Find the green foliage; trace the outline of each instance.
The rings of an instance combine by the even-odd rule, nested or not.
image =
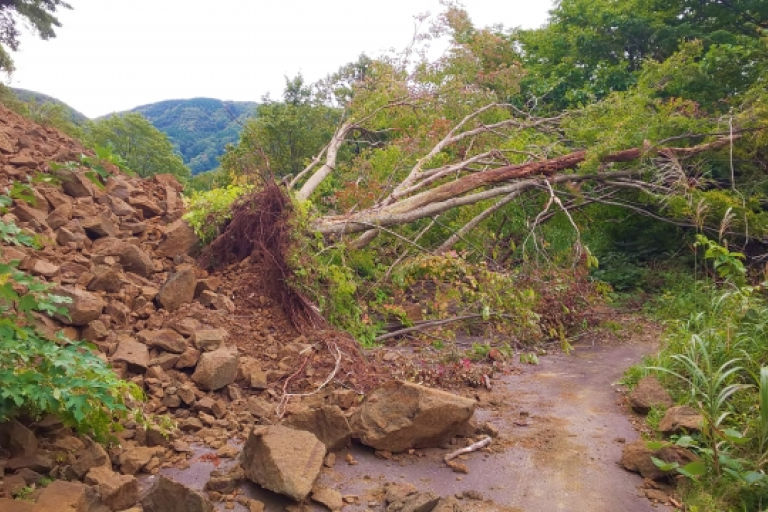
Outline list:
[[[201,172],[193,175],[188,184],[187,188],[189,191],[202,192],[211,190],[217,188],[224,188],[233,183],[232,176],[221,168],[218,168],[213,170]]]
[[[17,262],[0,265],[0,422],[21,412],[35,416],[51,413],[58,416],[67,424],[100,440],[106,440],[118,426],[117,421],[129,414],[128,401],[141,398],[141,391],[134,385],[120,380],[101,358],[94,352],[96,348],[86,343],[68,340],[60,332],[56,340],[49,339],[35,327],[35,314],[66,315],[67,309],[63,305],[71,299],[50,293],[52,286],[41,282],[16,268]],[[19,232],[5,225],[3,242],[30,245],[32,241],[21,237]]]
[[[71,9],[70,5],[62,0],[5,0],[0,5],[0,70],[10,73],[14,70],[14,64],[6,47],[13,51],[17,51],[19,47],[19,38],[21,34],[17,24],[20,17],[27,27],[40,38],[45,40],[55,37],[55,27],[61,26],[55,14],[59,8]]]
[[[184,183],[188,180],[190,173],[189,169],[184,165],[181,158],[174,150],[167,137],[142,116],[136,113],[128,113],[123,115],[115,115],[90,122],[85,129],[84,140],[87,145],[104,148],[109,148],[122,158],[122,164],[137,174],[141,177],[150,177],[156,174],[170,173]]]
[[[251,190],[253,186],[244,186],[230,185],[224,188],[216,188],[203,192],[193,191],[185,200],[187,208],[184,216],[200,239],[203,244],[207,244],[214,240],[220,233],[225,224],[232,216],[231,207],[237,200]]]
[[[293,79],[286,79],[283,101],[273,101],[267,95],[256,108],[255,116],[246,123],[238,144],[227,148],[227,153],[222,159],[222,167],[239,175],[255,168],[268,169],[277,177],[295,176],[318,154],[331,138],[341,117],[341,111],[322,104],[313,89],[305,83],[303,76],[299,75]]]
[[[254,115],[257,104],[252,102],[224,101],[208,98],[196,98],[192,99],[163,101],[134,108],[131,112],[141,114],[156,128],[165,134],[175,149],[181,156],[185,165],[190,169],[193,176],[215,169],[219,166],[219,158],[224,154],[226,146],[237,142],[248,118]]]

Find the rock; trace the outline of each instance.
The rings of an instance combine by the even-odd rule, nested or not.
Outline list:
[[[81,220],[81,224],[89,238],[94,239],[105,237],[115,237],[119,232],[118,227],[113,223],[108,214],[103,213],[96,216],[88,217]]]
[[[109,508],[100,503],[97,489],[84,485],[80,482],[71,482],[60,480],[56,480],[44,488],[37,501],[34,508],[34,512],[109,512]]]
[[[345,447],[351,442],[352,432],[346,417],[341,409],[337,406],[324,406],[316,409],[304,409],[289,417],[283,424],[297,430],[303,430],[311,432],[326,446],[327,451],[336,451]]]
[[[187,348],[187,342],[184,337],[174,330],[170,329],[164,329],[152,331],[148,330],[141,331],[137,334],[137,338],[148,346],[154,348],[158,348],[168,352],[179,354],[183,353]]]
[[[54,462],[48,457],[39,453],[37,454],[12,458],[6,462],[5,469],[11,471],[17,471],[23,469],[29,469],[36,472],[47,474],[54,468]]]
[[[657,458],[666,462],[677,462],[681,467],[693,461],[699,460],[697,456],[689,450],[675,445],[666,446],[658,450],[653,450],[648,447],[646,441],[640,439],[625,445],[620,462],[620,465],[629,471],[638,473],[645,478],[655,480],[676,475],[674,470],[667,472],[663,471],[654,464],[651,457]]]
[[[208,499],[189,488],[179,483],[173,481],[163,476],[158,476],[156,481],[147,494],[141,501],[143,512],[214,512],[214,507]]]
[[[203,353],[200,357],[197,367],[191,378],[202,389],[208,391],[214,391],[225,387],[235,381],[237,375],[238,363],[238,354],[236,349],[230,349],[222,348],[211,352]]]
[[[38,224],[43,226],[47,225],[46,223],[48,215],[46,212],[32,207],[24,202],[18,201],[14,207],[10,212],[17,217],[20,222],[28,222],[34,224]]]
[[[33,455],[38,450],[38,442],[34,433],[21,423],[14,419],[12,419],[0,424],[0,447],[6,448],[12,456],[26,456]]]
[[[462,507],[460,502],[453,496],[443,497],[432,510],[432,512],[463,512],[464,508]]]
[[[187,347],[181,355],[180,359],[176,362],[175,367],[179,369],[188,368],[194,368],[198,363],[200,355],[200,351],[192,347]]]
[[[215,350],[221,347],[222,345],[228,337],[228,332],[224,329],[206,329],[198,331],[193,334],[193,341],[196,348],[202,351],[207,352]]]
[[[203,306],[217,310],[228,311],[231,313],[235,311],[235,306],[232,300],[221,294],[215,293],[209,290],[205,290],[199,295],[198,300]]]
[[[101,315],[106,305],[105,301],[97,295],[82,289],[68,286],[66,287],[57,287],[54,291],[55,294],[70,297],[73,302],[65,305],[68,310],[67,316],[57,314],[56,318],[65,324],[70,325],[83,326],[87,325],[90,321],[98,319]]]
[[[244,379],[247,384],[253,389],[266,389],[268,385],[266,374],[262,369],[258,360],[251,357],[242,357],[240,361],[238,372],[239,376]]]
[[[386,487],[385,500],[387,503],[404,502],[408,496],[418,493],[418,489],[413,484],[407,483],[389,483]]]
[[[135,477],[128,475],[121,475],[114,472],[109,468],[102,466],[91,469],[85,477],[84,483],[97,486],[102,502],[106,505],[113,511],[119,511],[127,508],[135,504],[139,498],[139,490],[138,481]]]
[[[18,496],[27,485],[27,483],[24,478],[20,475],[8,475],[3,478],[2,483],[2,490],[4,494],[11,497]]]
[[[435,447],[451,437],[457,432],[463,429],[474,413],[475,401],[446,392],[400,381],[390,381],[373,391],[363,403],[353,425],[354,437],[359,438],[361,442],[376,449],[394,452],[401,452],[411,448]]]
[[[94,195],[94,186],[86,176],[81,172],[73,172],[67,170],[55,171],[54,173],[61,181],[61,189],[68,195],[75,198],[86,197],[90,197]]]
[[[647,414],[653,406],[659,406],[667,408],[673,406],[674,402],[655,376],[649,375],[640,380],[634,390],[630,393],[628,398],[631,408],[636,412],[643,414]]]
[[[344,504],[341,494],[335,490],[325,486],[315,486],[312,491],[312,499],[317,502],[325,506],[332,511],[340,511]]]
[[[183,266],[178,268],[176,272],[171,275],[161,288],[158,294],[157,299],[158,303],[164,308],[169,311],[174,311],[184,304],[191,302],[194,297],[194,292],[196,284],[196,280],[194,268],[190,266]]]
[[[245,478],[244,474],[241,468],[235,466],[232,471],[225,473],[219,470],[215,470],[211,472],[209,480],[205,485],[204,490],[218,492],[222,494],[229,494],[233,493]]]
[[[60,271],[60,267],[45,260],[40,259],[36,260],[30,272],[35,275],[40,276],[47,278],[52,278],[56,276]]]
[[[233,459],[237,457],[240,451],[236,446],[225,444],[217,450],[216,455],[221,458],[228,458]]]
[[[173,257],[180,254],[189,254],[199,241],[193,230],[185,220],[179,219],[165,228],[164,238],[155,251],[158,256]]]
[[[21,500],[17,500],[8,498],[0,498],[0,512],[35,512],[35,504],[31,502]]]
[[[116,238],[111,237],[100,239],[94,243],[94,253],[101,256],[112,256],[119,257],[120,263],[124,270],[139,275],[143,277],[147,277],[154,273],[154,264],[152,258],[140,248],[135,245],[123,241]]]
[[[110,457],[103,447],[99,444],[91,441],[87,446],[75,452],[75,461],[71,467],[81,480],[92,468],[107,466],[111,467]]]
[[[255,396],[252,396],[248,398],[246,405],[247,410],[255,417],[259,419],[271,417],[274,411],[273,407],[270,403],[263,399]]]
[[[251,432],[241,454],[241,464],[248,479],[267,489],[287,496],[297,501],[305,500],[320,472],[326,452],[325,447],[313,434],[305,431],[299,431],[283,426],[270,426],[268,427],[256,427]]]
[[[440,500],[440,497],[431,492],[425,492],[409,495],[404,502],[392,502],[387,508],[387,512],[392,512],[396,511],[401,512],[428,512],[432,511]]]
[[[698,432],[702,429],[704,422],[703,416],[694,408],[687,406],[676,406],[667,410],[663,418],[659,423],[658,430],[665,435],[670,435],[685,432],[689,433]]]
[[[129,370],[135,373],[143,373],[149,365],[150,361],[149,352],[147,346],[129,337],[124,337],[119,341],[117,349],[111,359],[114,362],[125,362],[128,366]]]
[[[128,475],[135,475],[145,467],[156,454],[160,454],[164,451],[162,447],[136,447],[125,451],[119,456],[119,461],[122,473]]]
[[[87,289],[90,291],[104,291],[112,293],[118,293],[123,287],[125,278],[120,271],[112,267],[100,265],[93,270],[93,277],[88,284]]]

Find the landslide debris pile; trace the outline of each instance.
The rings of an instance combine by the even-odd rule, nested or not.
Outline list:
[[[54,319],[40,315],[41,328],[49,335],[61,330],[70,338],[90,340],[120,376],[137,384],[147,395],[144,412],[171,417],[176,426],[168,431],[158,426],[147,429],[128,422],[119,434],[119,443],[106,447],[75,433],[54,417],[13,420],[0,425],[0,511],[123,510],[140,503],[147,510],[212,510],[208,498],[161,476],[142,498],[136,476],[141,473],[158,474],[162,468],[193,464],[194,442],[216,449],[214,459],[242,459],[229,474],[214,474],[206,488],[210,497],[231,503],[237,495],[236,484],[247,478],[295,499],[305,499],[318,475],[323,454],[346,447],[354,436],[381,450],[396,451],[442,441],[466,429],[475,401],[412,385],[390,383],[370,405],[361,407],[362,395],[377,383],[343,339],[326,330],[299,334],[266,290],[262,267],[254,254],[211,275],[192,258],[199,241],[182,216],[184,211],[180,183],[168,174],[145,180],[126,176],[115,168],[100,188],[86,176],[86,169],[51,168],[50,162],[77,162],[86,149],[54,129],[41,127],[0,106],[0,185],[9,189],[14,182],[31,183],[35,201],[15,200],[3,219],[38,235],[42,249],[0,246],[1,262],[20,261],[20,268],[55,286],[55,293],[72,298],[68,315]],[[297,475],[291,456],[298,430],[313,438],[318,450],[307,455],[313,462],[313,473]],[[341,499],[330,490],[313,489],[317,499]],[[32,179],[41,175],[55,175],[55,183]],[[231,443],[248,439],[244,449]]]

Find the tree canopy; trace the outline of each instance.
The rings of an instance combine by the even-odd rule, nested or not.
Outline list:
[[[157,174],[168,173],[172,174],[185,183],[190,176],[190,172],[174,149],[167,136],[154,127],[148,120],[138,113],[128,113],[120,115],[114,115],[91,122],[86,127],[84,137],[86,144],[93,146],[112,146],[113,150],[123,158],[127,167],[140,176],[147,177]]]
[[[19,19],[26,21],[27,25],[36,35],[45,40],[55,37],[55,28],[62,26],[55,15],[58,9],[72,9],[69,4],[61,0],[0,0],[0,70],[11,73],[14,69],[13,60],[8,52],[7,48],[13,51],[17,51],[19,47],[19,38],[21,34],[18,25]]]

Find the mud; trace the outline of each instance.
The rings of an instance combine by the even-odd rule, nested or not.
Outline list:
[[[515,366],[518,370],[495,381],[494,390],[477,392],[480,405],[477,414],[478,420],[490,422],[499,429],[499,435],[487,450],[460,456],[457,461],[467,466],[468,474],[455,473],[441,461],[447,449],[422,450],[389,459],[378,458],[372,450],[357,445],[339,454],[333,469],[324,469],[320,482],[336,489],[346,496],[355,496],[355,502],[345,507],[345,511],[383,510],[382,488],[386,482],[407,482],[415,485],[422,491],[432,491],[441,495],[459,495],[474,491],[474,500],[463,499],[466,510],[604,512],[644,512],[670,509],[650,503],[639,489],[643,479],[622,469],[617,464],[624,444],[637,438],[617,383],[625,369],[655,348],[649,339],[618,344],[599,340],[576,345],[570,355],[541,356],[538,365]],[[166,474],[197,489],[201,489],[214,465],[196,461],[188,471],[166,470]],[[243,488],[244,495],[265,501],[268,511],[282,511],[289,502],[259,489],[254,484]],[[351,465],[344,460],[348,452],[357,464]],[[237,504],[235,510],[245,510]]]

